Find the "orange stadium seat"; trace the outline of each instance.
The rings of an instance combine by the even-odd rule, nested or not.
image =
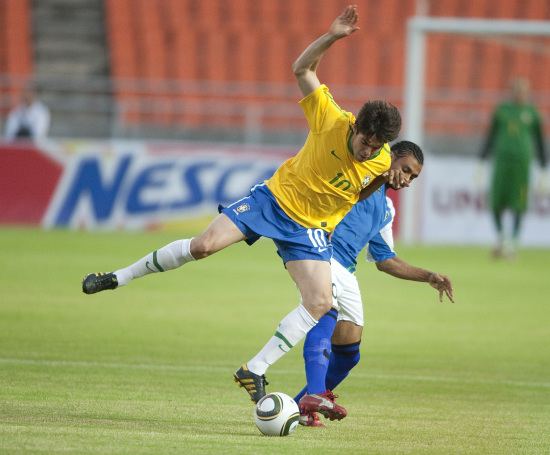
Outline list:
[[[176,31],[179,27],[184,28],[188,28],[190,25],[189,15],[187,6],[187,2],[180,0],[165,0],[160,13],[165,27],[166,27],[171,31]]]
[[[536,0],[530,0],[527,4],[525,8],[526,12],[527,13],[525,17],[531,19],[539,19],[539,20],[550,17],[550,3]]]
[[[461,16],[465,17],[476,18],[484,17],[486,8],[486,2],[483,0],[478,0],[473,2],[463,2],[462,6],[464,7],[464,12],[460,11],[458,12],[457,16]]]
[[[323,56],[323,65],[320,65],[318,72],[319,77],[322,82],[327,84],[329,88],[337,84],[348,83],[349,72],[345,69],[348,68],[348,60],[347,53],[340,46],[337,52],[328,53]],[[343,43],[336,43],[338,44],[344,44]]]
[[[226,36],[223,32],[217,33],[211,33],[205,34],[205,39],[200,41],[204,43],[203,50],[199,57],[202,61],[201,70],[201,78],[209,80],[218,81],[231,80],[233,76],[227,73],[227,66],[225,63],[228,56],[227,49],[228,44]]]
[[[133,29],[132,10],[130,0],[105,0],[105,11],[107,30],[107,41],[109,46],[113,76],[125,78],[134,77],[138,76],[136,53],[136,48],[133,35]]]
[[[324,27],[326,32],[328,28],[332,22],[343,10],[346,5],[340,4],[331,0],[317,0],[315,3],[315,10],[311,12],[313,15],[318,16],[317,22],[319,23],[320,27]],[[360,12],[359,21],[363,19],[370,13],[367,11],[363,11],[363,13]]]
[[[480,72],[478,85],[480,89],[488,90],[502,87],[501,80],[501,76],[500,72],[504,62],[504,49],[498,44],[485,43],[482,50],[482,57],[484,70]]]
[[[249,31],[249,27],[255,23],[254,18],[249,17],[254,14],[251,6],[255,5],[248,0],[233,0],[230,2],[221,2],[224,6],[221,12],[223,26],[236,30],[243,34]],[[255,27],[259,26],[256,22]],[[271,3],[278,3],[276,2],[268,2]]]
[[[292,70],[292,62],[299,56],[293,56],[287,51],[289,48],[289,36],[284,34],[274,34],[265,41],[262,46],[264,50],[265,61],[263,67],[264,67],[263,78],[264,82],[278,82],[285,79],[285,73],[291,74]]]
[[[285,27],[285,30],[292,26],[293,21],[290,14],[283,17],[283,7],[285,6],[283,2],[271,2],[257,2],[255,6],[257,8],[256,15],[266,19],[263,21],[263,29],[269,33],[277,30],[281,30],[281,27]],[[307,17],[302,15],[302,24],[303,22],[303,17]]]
[[[427,3],[428,7],[428,11],[427,12],[429,16],[434,16],[438,17],[443,16],[450,16],[453,14],[447,14],[441,12],[444,11],[449,11],[445,8],[444,4],[447,0],[442,0],[439,2],[432,3],[430,2]]]
[[[181,28],[175,35],[172,60],[172,64],[174,69],[174,78],[184,81],[198,79],[198,71],[197,67],[198,55],[198,45],[200,38],[200,33],[194,30]]]
[[[226,22],[222,15],[222,9],[220,6],[221,3],[232,3],[230,2],[221,2],[210,0],[203,0],[201,1],[189,1],[188,6],[192,14],[191,18],[192,22],[196,27],[214,32],[221,29]]]
[[[232,56],[231,58],[235,59],[235,67],[238,72],[235,76],[240,80],[245,81],[260,81],[262,68],[258,68],[257,61],[257,57],[261,50],[259,46],[259,41],[256,36],[246,35],[239,35],[235,37],[237,39],[237,43],[236,47],[237,51],[236,55]]]
[[[550,58],[537,58],[541,55],[539,54],[547,52],[546,49],[550,48],[550,37],[545,37],[547,38],[534,40],[538,45],[537,49],[541,51],[537,51],[534,56],[533,69],[531,77],[531,85],[534,90],[538,90],[547,89],[548,85],[548,74],[550,74]]]
[[[453,47],[454,57],[452,60],[452,64],[449,70],[449,80],[448,78],[449,85],[455,88],[467,88],[472,85],[471,76],[471,68],[465,67],[465,62],[474,62],[474,42],[469,38],[462,37],[464,38],[457,40]]]
[[[533,52],[524,52],[513,49],[512,52],[512,61],[510,66],[511,70],[511,75],[515,76],[524,77],[528,77],[534,73],[534,56]],[[535,43],[532,38],[528,39],[524,39],[522,44],[527,48],[530,49]]]
[[[140,58],[142,65],[143,77],[147,78],[158,79],[166,78],[166,62],[167,58],[165,50],[164,36],[164,28],[160,16],[161,3],[156,0],[134,0],[134,7],[137,13],[136,21],[137,25],[138,38],[142,51]]]
[[[513,18],[517,18],[516,12],[518,5],[523,9],[523,3],[519,4],[515,2],[507,1],[496,2],[497,6],[496,12],[499,18],[504,18],[508,19]]]
[[[134,39],[133,26],[133,13],[131,0],[105,0],[104,4],[107,30],[107,42],[109,47],[110,63],[112,70],[112,75],[115,79],[115,96],[118,101],[122,103],[122,108],[135,99],[135,95],[131,89],[126,86],[126,80],[133,78],[137,78],[139,74],[137,66],[137,51]],[[139,117],[135,112],[125,111],[120,114],[125,122],[134,122],[139,121]]]
[[[352,73],[355,77],[354,80],[350,81],[353,85],[386,86],[389,82],[386,78],[391,71],[390,69],[393,64],[387,43],[385,39],[379,32],[371,38],[366,40],[357,39],[359,52],[367,58],[357,59],[353,58],[356,46],[352,46],[348,51],[349,54],[348,61],[355,62],[347,65],[354,66],[359,63],[357,70]]]
[[[0,0],[0,73],[5,73],[7,66],[7,38],[5,34],[6,26],[6,16],[4,12],[5,6],[5,0]]]
[[[0,48],[0,73],[14,78],[15,84],[8,83],[5,88],[0,87],[0,96],[7,96],[7,100],[0,105],[4,116],[19,100],[20,88],[19,83],[25,83],[33,74],[33,70],[32,21],[30,0],[21,0],[16,2],[9,0],[0,0]]]
[[[114,75],[121,78],[128,78],[137,77],[139,73],[137,66],[136,48],[131,35],[125,31],[119,29],[110,34],[111,38],[110,43],[111,64],[113,69]]]
[[[4,12],[4,6],[5,0],[0,0],[0,74],[3,74],[7,73],[7,38],[4,32],[6,29],[6,16]],[[10,106],[8,102],[4,102],[4,98],[9,89],[9,88],[4,85],[4,83],[0,83],[0,118],[2,118],[9,112]]]
[[[441,84],[441,80],[440,62],[445,51],[445,44],[446,42],[444,38],[440,33],[436,35],[432,35],[427,41],[425,77],[427,87],[435,87]]]
[[[31,75],[33,66],[32,61],[31,30],[31,15],[30,4],[28,0],[12,1],[7,0],[3,3],[6,16],[6,40],[8,44],[7,55],[7,68],[9,73],[17,75]]]

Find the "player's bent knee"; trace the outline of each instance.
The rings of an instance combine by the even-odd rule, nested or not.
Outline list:
[[[190,246],[190,251],[192,256],[197,260],[205,258],[209,256],[217,251],[214,244],[210,239],[199,236],[193,239]]]
[[[317,296],[302,300],[302,304],[314,319],[318,320],[329,311],[332,307],[332,300],[331,296],[325,297],[317,295]]]

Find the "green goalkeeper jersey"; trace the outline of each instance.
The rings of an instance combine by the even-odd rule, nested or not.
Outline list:
[[[491,205],[493,210],[497,211],[507,207],[519,212],[526,211],[527,205],[530,167],[534,151],[537,153],[541,166],[545,166],[544,146],[540,115],[534,106],[528,103],[518,104],[507,102],[498,106],[494,113],[490,131],[484,148],[481,157],[485,158],[491,155],[494,161],[494,165],[491,189]]]
[[[503,160],[513,160],[519,165],[529,165],[534,151],[538,152],[539,159],[544,161],[544,150],[540,115],[535,107],[527,103],[521,105],[508,102],[502,104],[495,110],[487,143],[482,158],[491,154],[496,162]]]

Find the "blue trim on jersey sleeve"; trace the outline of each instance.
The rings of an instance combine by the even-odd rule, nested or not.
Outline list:
[[[355,271],[358,256],[365,246],[372,239],[392,220],[391,210],[387,207],[385,186],[383,186],[368,198],[363,201],[356,203],[350,211],[337,226],[332,237],[333,251],[333,257],[341,264],[351,272]]]

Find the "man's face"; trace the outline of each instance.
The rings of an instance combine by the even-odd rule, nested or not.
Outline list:
[[[384,145],[384,143],[378,140],[375,135],[368,137],[362,133],[358,133],[357,130],[356,125],[354,125],[354,134],[351,141],[351,145],[355,159],[359,162],[365,162],[381,150]]]
[[[396,157],[392,151],[391,158],[392,156],[392,161],[390,169],[400,170],[405,181],[411,184],[413,180],[419,176],[422,169],[422,165],[418,162],[412,153],[401,157]],[[387,185],[394,190],[399,190],[388,183]]]

